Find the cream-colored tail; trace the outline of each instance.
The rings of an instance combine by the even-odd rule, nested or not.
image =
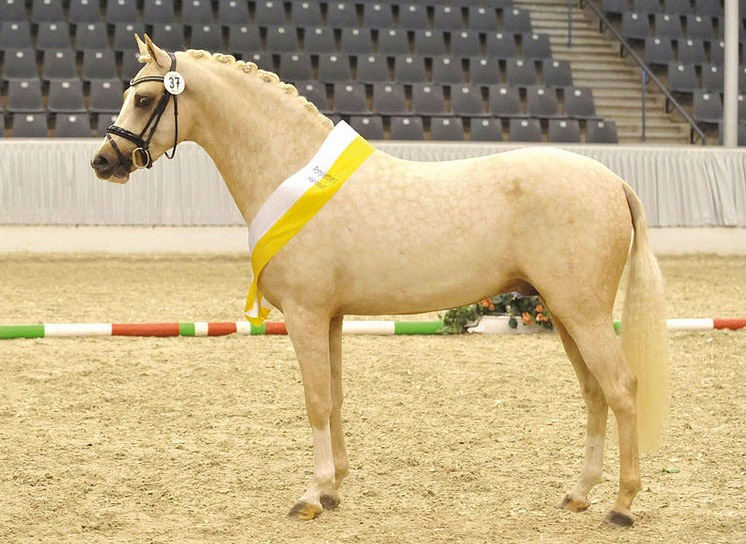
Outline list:
[[[637,404],[639,445],[641,453],[650,453],[659,448],[669,403],[667,346],[668,340],[665,311],[664,284],[663,278],[649,241],[646,217],[642,203],[632,188],[624,182],[624,187],[634,227],[634,239],[631,252],[629,274],[622,320],[622,346],[624,354],[638,380]]]

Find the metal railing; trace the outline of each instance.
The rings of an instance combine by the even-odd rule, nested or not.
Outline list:
[[[645,62],[632,48],[608,19],[597,4],[591,0],[579,0],[579,5],[581,9],[587,4],[599,18],[599,31],[603,32],[605,27],[620,43],[620,56],[625,56],[625,51],[638,65],[642,71],[642,90],[643,142],[645,138],[645,95],[648,78],[662,91],[666,98],[665,112],[671,111],[668,106],[673,106],[690,126],[690,143],[696,143],[699,139],[704,146],[706,142],[705,135],[696,122],[673,96],[666,86],[662,83]]]

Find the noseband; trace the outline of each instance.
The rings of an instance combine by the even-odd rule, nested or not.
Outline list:
[[[175,156],[178,134],[178,105],[177,94],[171,92],[165,87],[164,91],[145,126],[138,135],[124,128],[112,124],[106,130],[106,137],[117,154],[122,164],[126,165],[128,161],[115,142],[111,135],[115,135],[135,143],[137,147],[131,153],[131,163],[137,168],[151,168],[153,163],[149,148],[150,142],[157,128],[159,122],[171,98],[174,100],[174,119],[175,129],[173,150],[170,157],[166,151],[166,157],[171,159]],[[163,82],[166,87],[165,76],[145,76],[138,79],[132,79],[129,85],[133,87],[141,83],[153,81]],[[176,59],[174,53],[168,53],[171,60],[169,72],[176,72]],[[147,131],[147,138],[143,137]],[[181,84],[183,89],[183,80]]]

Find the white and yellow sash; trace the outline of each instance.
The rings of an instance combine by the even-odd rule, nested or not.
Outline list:
[[[244,314],[252,325],[259,326],[268,317],[271,308],[259,289],[258,280],[263,269],[276,253],[312,219],[375,149],[361,137],[345,121],[340,121],[326,138],[318,152],[304,167],[281,183],[262,206],[251,224],[249,231],[249,246],[252,275]]]

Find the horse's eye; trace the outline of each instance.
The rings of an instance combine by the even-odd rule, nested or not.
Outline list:
[[[152,103],[154,98],[142,96],[137,95],[135,98],[135,106],[138,108],[145,108],[149,107]]]

